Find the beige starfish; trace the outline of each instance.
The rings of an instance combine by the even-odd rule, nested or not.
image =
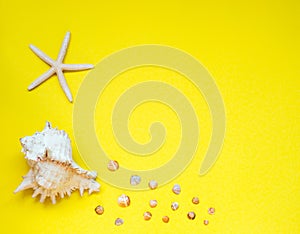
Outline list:
[[[64,39],[59,53],[56,60],[52,59],[35,46],[31,45],[30,44],[30,49],[41,59],[46,63],[52,67],[46,72],[39,77],[28,86],[29,91],[35,88],[45,81],[51,77],[56,73],[57,76],[60,84],[65,94],[70,102],[74,101],[73,100],[72,95],[69,88],[64,76],[63,73],[64,70],[69,71],[77,71],[90,69],[94,67],[93,65],[89,64],[64,64],[63,62],[68,46],[70,39],[70,32],[67,32]]]

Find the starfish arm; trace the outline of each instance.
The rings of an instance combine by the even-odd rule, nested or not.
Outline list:
[[[35,88],[41,84],[43,82],[48,79],[55,73],[55,69],[54,68],[50,68],[50,69],[39,77],[28,86],[28,89],[29,91]]]
[[[39,49],[33,45],[31,45],[29,46],[32,51],[41,59],[46,63],[50,65],[51,66],[53,66],[54,62],[51,58]]]
[[[73,100],[72,95],[67,83],[62,71],[63,70],[57,69],[57,71],[56,71],[59,81],[60,84],[65,94],[70,102],[74,101]]]
[[[62,70],[73,71],[74,71],[86,70],[91,69],[95,67],[91,64],[62,64],[61,66]]]
[[[62,62],[66,54],[67,49],[69,44],[70,38],[70,32],[67,32],[62,43],[60,51],[57,58],[57,62],[60,63]]]

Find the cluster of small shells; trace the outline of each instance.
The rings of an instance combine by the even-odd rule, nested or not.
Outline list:
[[[118,197],[117,202],[119,206],[124,208],[130,206],[131,201],[128,195],[124,194],[123,194]],[[179,184],[175,184],[172,188],[173,193],[177,195],[179,195],[181,191],[181,188]],[[148,221],[152,219],[152,212],[148,211],[144,211],[143,216],[144,220]],[[95,212],[99,215],[101,215],[105,212],[103,206],[99,205],[95,208]],[[196,217],[196,213],[194,211],[191,211],[187,212],[187,218],[193,221]],[[149,199],[149,205],[152,209],[153,208],[157,207],[158,203],[159,202],[155,199],[151,199],[150,201]],[[150,182],[149,180],[149,188],[152,189],[156,189],[158,185],[156,181],[155,180],[151,180]],[[180,208],[179,207],[179,203],[175,201],[171,203],[171,208],[174,212],[175,211]],[[115,225],[118,226],[124,224],[124,220],[121,218],[117,218],[115,221]],[[170,221],[170,217],[166,215],[165,215],[161,218],[162,222],[167,223]],[[193,204],[198,205],[200,201],[198,197],[193,197],[191,200]],[[215,214],[215,209],[216,208],[210,207],[207,212],[211,215]],[[208,225],[210,220],[204,219],[203,222],[204,225]]]
[[[72,151],[69,137],[64,131],[53,128],[48,121],[43,131],[35,133],[33,136],[25,137],[20,139],[26,159],[31,169],[25,177],[23,181],[15,191],[16,192],[27,189],[32,188],[34,191],[33,197],[41,195],[40,201],[43,202],[48,196],[54,204],[59,195],[62,199],[65,194],[70,195],[73,190],[78,189],[81,196],[86,189],[90,193],[99,191],[100,186],[95,180],[97,174],[83,169],[72,160]],[[125,193],[118,197],[117,201],[119,206],[124,208],[130,206],[131,200]],[[108,170],[113,172],[119,169],[119,163],[115,160],[110,160],[107,165]],[[133,187],[141,183],[141,177],[137,175],[132,175],[130,179],[130,183]],[[158,186],[157,180],[149,180],[148,185],[151,190],[155,190]],[[177,195],[181,194],[181,188],[179,184],[175,184],[172,188],[173,193]],[[101,215],[104,213],[104,206],[98,205],[95,209],[96,214]],[[190,211],[186,214],[188,219],[193,220],[197,217],[195,211]],[[144,220],[149,221],[152,217],[152,213],[146,210],[143,215]],[[179,207],[179,203],[175,201],[171,203],[171,210],[176,211]],[[158,204],[157,200],[153,199],[149,201],[150,208],[155,208]],[[125,222],[121,217],[114,220],[117,227],[121,225]],[[199,204],[199,197],[192,197],[192,203],[196,205]],[[215,212],[215,207],[210,207],[207,212],[212,216]],[[168,223],[170,219],[166,214],[162,218],[163,223]],[[209,220],[205,219],[202,224],[209,225]]]
[[[122,195],[118,197],[118,205],[121,207],[128,207],[130,204],[130,199],[128,195],[122,194]],[[113,172],[119,169],[119,163],[115,160],[109,160],[108,164],[107,165],[108,170],[112,171]],[[138,175],[132,175],[129,181],[130,185],[135,186],[139,185],[141,182],[141,177]],[[151,180],[148,182],[148,186],[150,190],[155,190],[158,186],[158,182],[155,180]],[[178,196],[181,192],[181,188],[179,184],[175,184],[172,188],[172,192]],[[152,217],[152,213],[148,211],[145,211],[143,215],[144,219],[144,220],[149,221]],[[196,213],[193,211],[189,211],[187,214],[187,218],[193,221],[196,217]],[[175,201],[171,203],[171,208],[174,212],[175,211],[179,209],[179,202]],[[156,207],[158,203],[156,199],[152,199],[149,201],[149,205],[152,209]],[[104,210],[105,209],[101,206],[97,206],[95,210],[97,214],[102,214]],[[123,224],[124,220],[118,217],[115,221],[115,225],[119,226]],[[164,223],[168,223],[170,219],[169,216],[166,215],[161,218]],[[196,205],[200,202],[198,197],[193,197],[192,199],[192,203]],[[215,213],[215,209],[211,206],[208,210],[208,215],[209,213],[211,215]],[[208,225],[210,221],[206,219],[202,221],[204,225]]]

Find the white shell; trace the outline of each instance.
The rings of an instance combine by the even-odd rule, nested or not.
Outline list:
[[[124,194],[122,194],[122,195],[118,197],[118,202],[119,206],[124,207],[128,207],[130,204],[130,200],[129,196],[128,196]]]
[[[117,161],[113,160],[110,160],[107,165],[108,170],[109,170],[113,172],[119,169],[119,165]]]
[[[149,203],[150,207],[152,208],[156,207],[158,203],[157,200],[150,200]]]
[[[148,185],[150,189],[154,190],[155,189],[157,188],[158,184],[155,180],[150,180],[152,181],[149,181]]]
[[[172,202],[171,207],[171,209],[175,211],[176,210],[179,208],[179,203],[177,202]]]
[[[176,184],[175,184],[172,189],[172,190],[176,195],[180,194],[181,190],[181,189],[180,185]]]
[[[130,183],[132,186],[136,186],[136,185],[140,184],[141,180],[141,177],[137,175],[132,175],[130,179]]]
[[[117,218],[115,221],[115,225],[118,226],[122,225],[124,222],[124,220],[120,218]]]
[[[65,194],[70,196],[72,191],[79,189],[81,195],[83,195],[84,190],[88,189],[90,194],[95,191],[99,191],[100,185],[95,180],[97,173],[88,171],[83,169],[72,160],[72,152],[70,140],[68,136],[64,131],[52,128],[50,123],[47,121],[46,126],[42,132],[36,132],[33,136],[29,136],[19,139],[23,147],[22,152],[24,152],[28,163],[31,168],[25,177],[23,177],[23,181],[15,191],[15,193],[26,189],[32,188],[34,191],[32,197],[37,197],[40,193],[40,202],[44,202],[47,197],[51,198],[53,204],[55,204],[57,196],[63,198]]]
[[[21,144],[23,148],[22,151],[26,155],[25,158],[29,160],[33,160],[36,161],[43,158],[47,155],[49,159],[61,162],[65,162],[72,163],[72,151],[70,139],[65,131],[56,129],[51,127],[51,123],[46,122],[46,126],[42,132],[37,132],[32,136],[27,136],[20,139]]]

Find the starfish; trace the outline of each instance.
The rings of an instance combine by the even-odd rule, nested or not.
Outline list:
[[[29,91],[35,88],[45,81],[51,77],[56,73],[57,76],[62,89],[70,102],[74,101],[73,100],[72,95],[65,78],[63,72],[64,71],[77,71],[90,69],[94,67],[93,65],[89,64],[64,64],[63,61],[69,44],[70,38],[70,32],[67,32],[62,43],[62,45],[59,53],[56,60],[51,59],[51,58],[39,49],[33,45],[30,45],[30,49],[42,60],[46,63],[52,67],[46,72],[39,77],[28,86]]]

